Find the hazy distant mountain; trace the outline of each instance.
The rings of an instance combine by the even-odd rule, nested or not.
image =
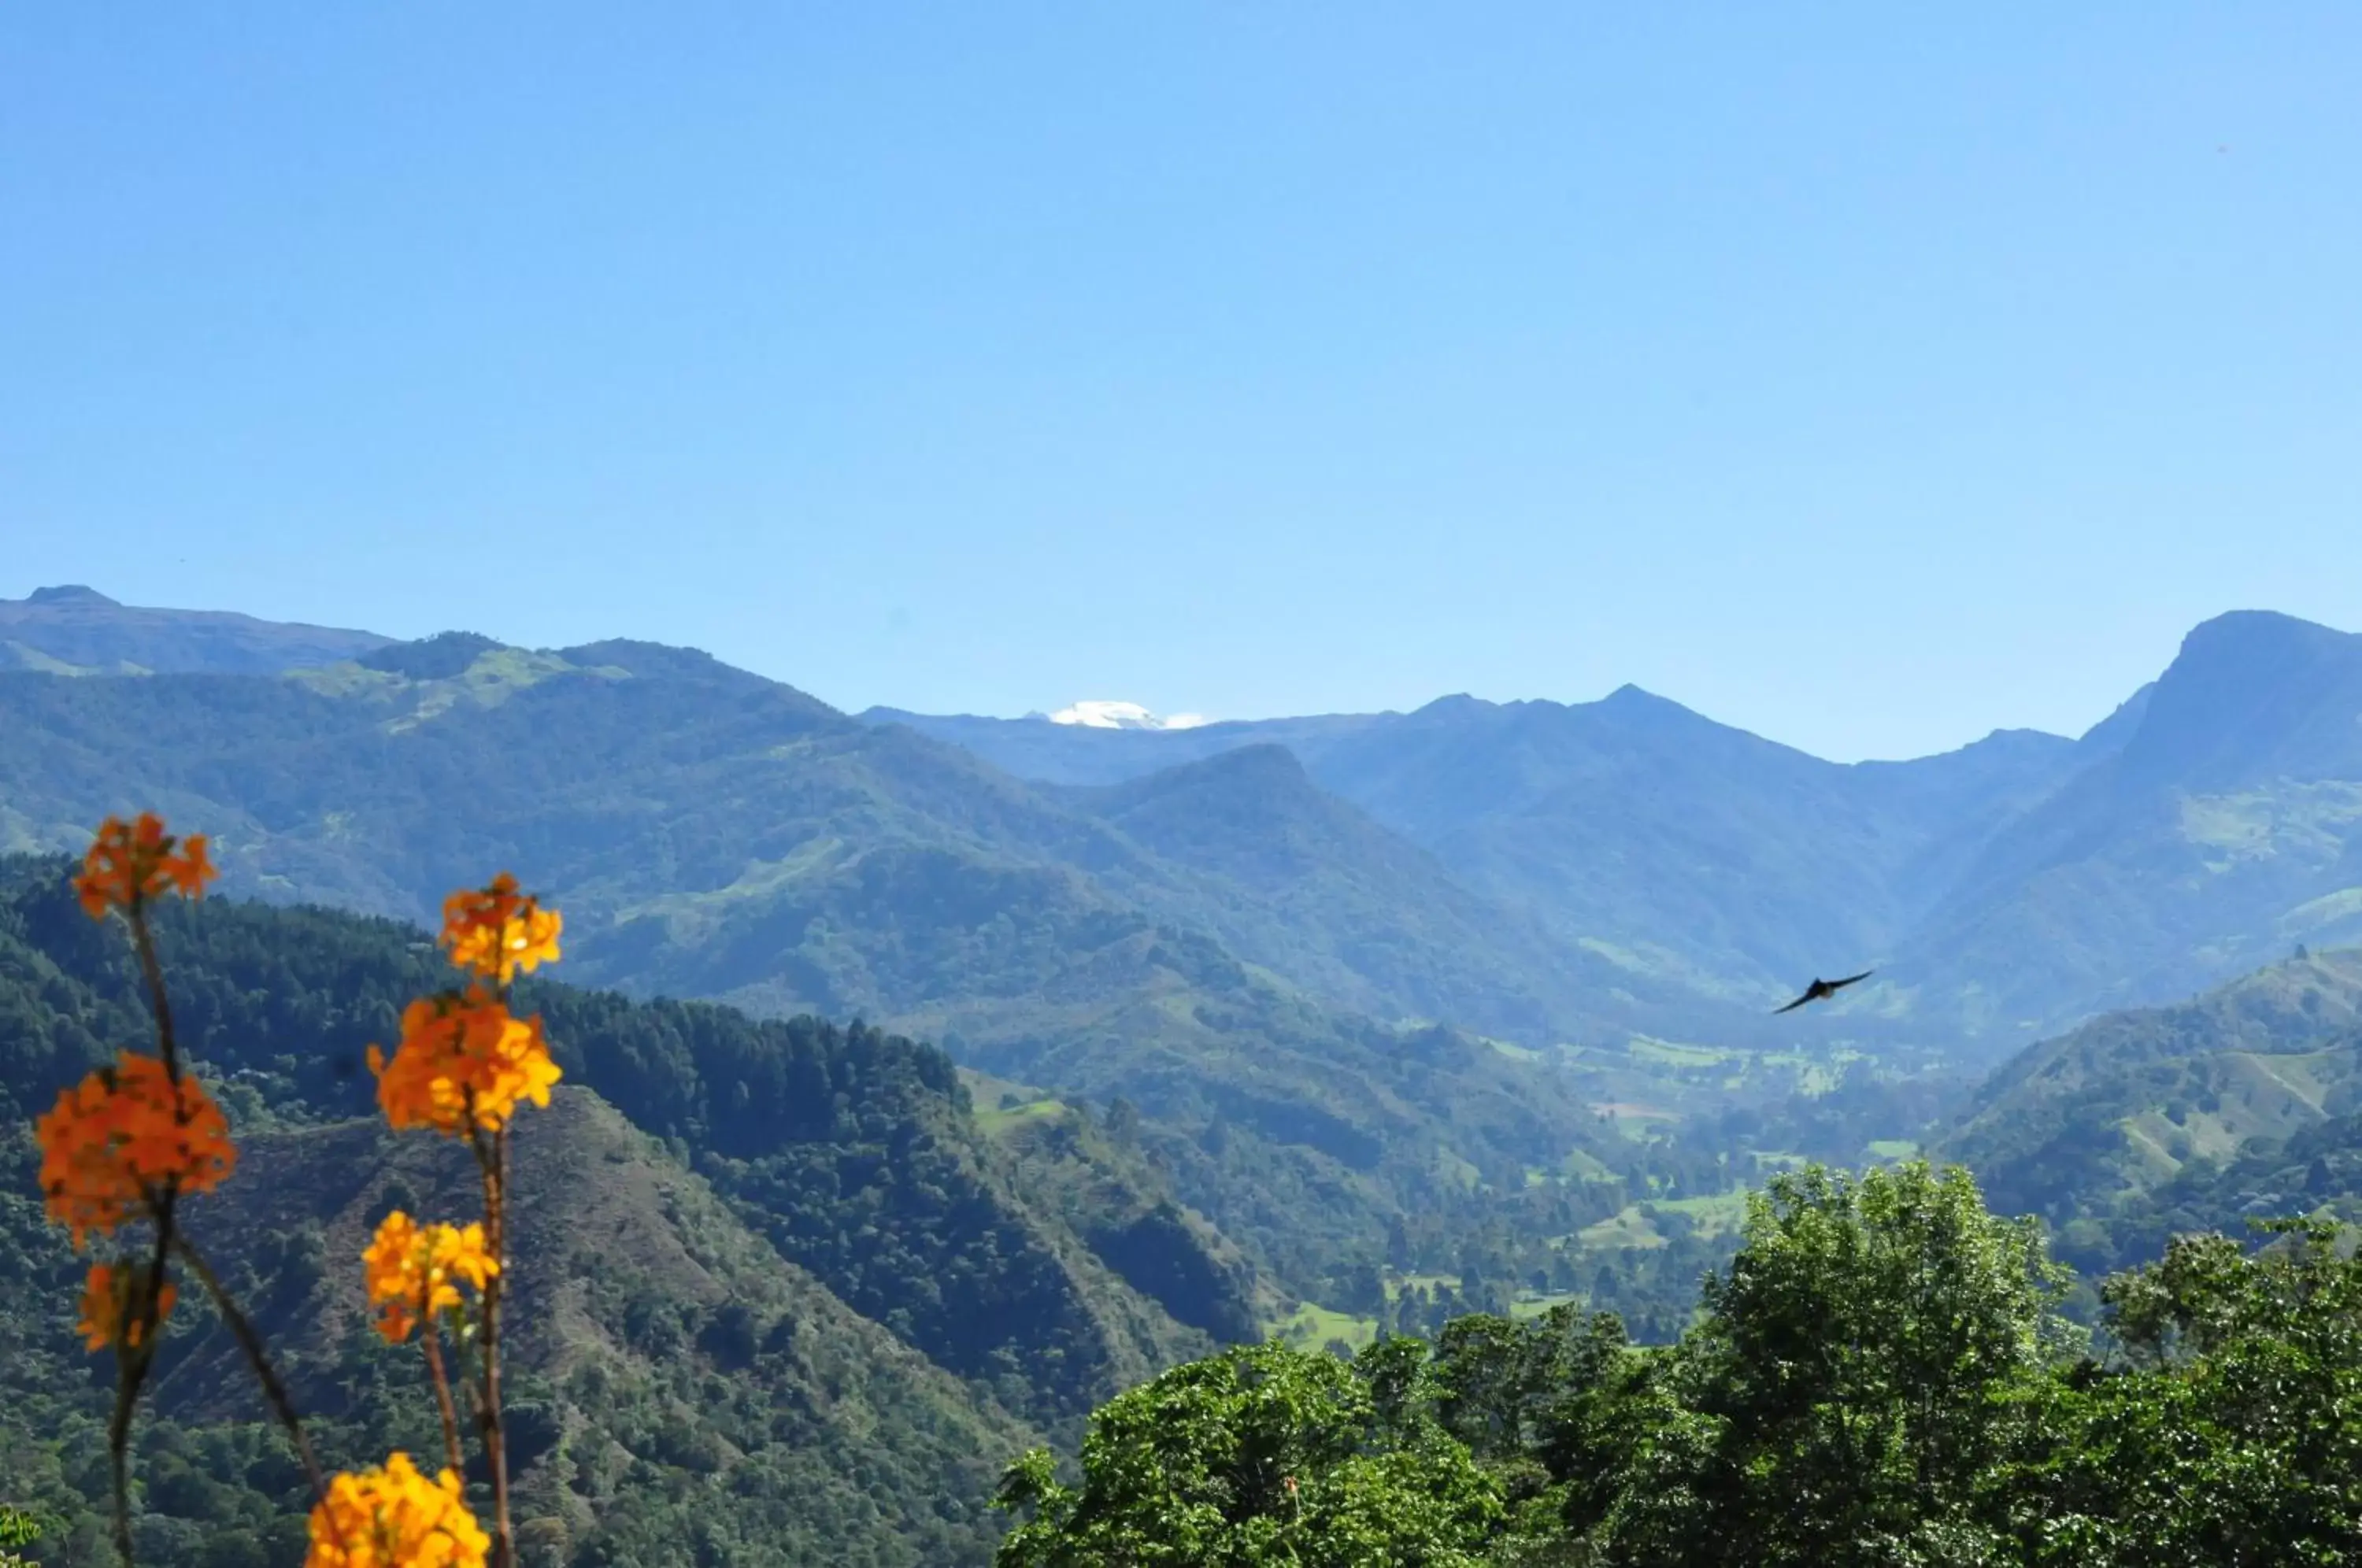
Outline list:
[[[1818,1017],[1874,1038],[1881,1028],[2005,1050],[2104,1010],[2183,996],[2284,954],[2294,943],[2362,941],[2362,638],[2267,613],[2234,613],[2196,628],[2170,668],[2080,740],[2008,730],[1942,756],[1838,766],[1728,727],[1629,686],[1592,704],[1442,699],[1413,712],[1231,723],[1175,734],[1094,731],[1035,722],[889,715],[1032,778],[1106,784],[1244,746],[1277,743],[1298,756],[1312,780],[1426,851],[1453,882],[1645,980],[1754,1008],[1809,975],[1876,965],[1879,977]]]
[[[1630,686],[1594,703],[1489,702],[1463,696],[1441,699],[1413,712],[1227,723],[1176,734],[1085,731],[1032,721],[925,717],[874,711],[864,718],[919,727],[1023,775],[1060,782],[1109,782],[1248,745],[1281,745],[1298,756],[1314,781],[1430,853],[1448,876],[1492,901],[1524,911],[1567,944],[1616,966],[1628,986],[1672,986],[1754,1009],[1813,972],[1882,961],[1992,834],[2057,786],[2084,754],[2073,741],[2028,731],[2003,732],[1955,753],[1903,763],[1832,764],[1713,721]]]
[[[856,716],[866,723],[903,725],[958,745],[1020,778],[1059,785],[1109,785],[1250,745],[1278,744],[1308,757],[1321,739],[1399,717],[1393,714],[1218,722],[1178,729],[1115,728],[1056,723],[1046,715],[1010,719],[966,715],[924,715],[889,707],[873,707]]]
[[[2298,943],[2328,945],[2362,940],[2362,638],[2269,613],[2237,613],[2209,621],[2191,633],[2170,668],[2114,725],[2113,745],[1979,852],[1898,959],[1926,999],[1948,1006],[1994,1038],[2030,1037],[2104,1008],[2183,996],[2285,955]]]
[[[1333,1000],[1376,1016],[1444,1020],[1537,1043],[1599,1034],[1606,1026],[1700,1021],[1699,999],[1672,984],[1637,981],[1592,952],[1557,939],[1529,912],[1470,891],[1430,855],[1316,784],[1291,751],[1268,744],[1245,746],[1110,787],[1070,790],[1065,797],[1166,862],[1203,875],[1187,901],[1150,900],[1175,916],[1211,929],[1232,950]]]
[[[269,674],[290,668],[322,666],[355,657],[392,640],[371,633],[266,621],[234,613],[143,608],[124,605],[87,587],[71,585],[39,589],[23,601],[0,600],[0,668],[70,674],[209,673]]]

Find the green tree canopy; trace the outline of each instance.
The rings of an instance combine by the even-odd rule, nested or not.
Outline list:
[[[1476,1568],[1482,1545],[1501,1514],[1497,1486],[1462,1445],[1431,1425],[1403,1385],[1404,1363],[1385,1347],[1356,1364],[1275,1344],[1234,1351],[1181,1367],[1107,1404],[1093,1418],[1082,1449],[1080,1485],[1060,1485],[1049,1453],[1038,1451],[1011,1468],[1001,1495],[1005,1505],[1031,1513],[1001,1547],[1001,1568],[1091,1568],[1112,1562],[1152,1568],[1229,1568],[1277,1563],[1310,1568]]]

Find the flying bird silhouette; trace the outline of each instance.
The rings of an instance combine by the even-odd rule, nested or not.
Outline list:
[[[1832,981],[1815,977],[1802,996],[1774,1011],[1775,1015],[1796,1010],[1815,1001],[1822,1000],[1833,996],[1838,990],[1868,977],[1875,970]]]

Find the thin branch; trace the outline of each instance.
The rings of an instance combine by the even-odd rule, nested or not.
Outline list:
[[[129,1527],[127,1459],[129,1432],[138,1390],[152,1353],[152,1339],[137,1347],[118,1340],[118,1373],[117,1390],[108,1430],[115,1533],[117,1551],[125,1568],[133,1568],[134,1557]]]
[[[134,1563],[128,1517],[128,1441],[138,1395],[150,1368],[159,1334],[167,1265],[173,1248],[179,1181],[172,1176],[145,1198],[155,1229],[153,1253],[143,1290],[134,1290],[132,1320],[121,1326],[121,1344],[138,1348],[118,1354],[117,1393],[108,1431],[117,1551],[127,1568]],[[179,1102],[181,1077],[176,1034],[164,979],[142,900],[136,895],[124,911],[147,988],[159,1038],[160,1056],[175,1098],[175,1120],[185,1125],[186,1116]]]
[[[431,1312],[422,1312],[422,1343],[436,1397],[445,1441],[447,1465],[455,1474],[464,1474],[463,1455],[461,1451],[458,1418],[450,1384],[440,1351],[440,1330],[438,1321]]]
[[[317,1500],[325,1502],[327,1494],[325,1476],[287,1391],[270,1364],[259,1335],[194,1246],[184,1237],[177,1238],[175,1251],[193,1274],[203,1283],[257,1375],[269,1403],[288,1432],[307,1474]]]
[[[480,1353],[482,1376],[481,1418],[484,1447],[493,1489],[495,1568],[510,1568],[514,1562],[500,1378],[500,1310],[507,1270],[504,1220],[508,1167],[506,1128],[493,1130],[488,1149],[482,1135],[471,1126],[471,1143],[476,1150],[483,1179],[488,1243],[496,1268],[488,1276],[481,1297],[482,1332]]]
[[[180,1077],[176,1032],[160,961],[146,915],[144,900],[135,900],[126,911],[158,1030],[162,1058],[176,1088]]]

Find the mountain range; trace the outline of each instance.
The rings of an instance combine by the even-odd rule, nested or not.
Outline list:
[[[1256,745],[1286,746],[1315,783],[1420,849],[1470,892],[1529,915],[1560,943],[1608,959],[1634,987],[1651,983],[1751,1009],[1774,1002],[1808,975],[1875,966],[1879,976],[1833,1010],[1832,1025],[1867,1039],[1937,1041],[1986,1062],[2101,1010],[2182,996],[2263,963],[2301,941],[2334,944],[2362,933],[2362,638],[2274,613],[2242,611],[2196,627],[2169,668],[2081,739],[2005,730],[1952,753],[1906,761],[1835,765],[1721,724],[1629,686],[1591,704],[1445,698],[1412,712],[1218,723],[1181,732],[1103,732],[1040,723],[870,711],[862,717],[949,739],[1013,774],[1064,786],[1106,786]]]
[[[524,1353],[538,1529],[580,1560],[637,1561],[641,1535],[831,1541],[850,1562],[979,1562],[995,1530],[979,1507],[993,1462],[1040,1437],[1068,1441],[1092,1403],[1198,1349],[1280,1329],[1313,1342],[1582,1295],[1670,1334],[1737,1214],[1734,1184],[1802,1157],[1882,1158],[1920,1137],[1981,1173],[2001,1209],[2044,1214],[2086,1267],[2136,1259],[2174,1226],[2232,1221],[2262,1198],[2362,1205],[2362,966],[2333,947],[2362,935],[2362,638],[2260,612],[2201,624],[2160,677],[2079,739],[2012,730],[1927,759],[1837,766],[1627,688],[1591,704],[1445,698],[1416,712],[1176,726],[845,712],[686,648],[620,640],[537,651],[461,632],[413,642],[205,613],[137,609],[66,588],[1,604],[0,1098],[14,1125],[106,1047],[138,1032],[132,977],[63,891],[66,860],[102,813],[151,808],[213,837],[227,898],[175,919],[170,955],[264,1185],[218,1211],[236,1266],[292,1334],[304,1390],[359,1443],[403,1374],[376,1361],[330,1258],[399,1190],[425,1196],[445,1176],[357,1123],[358,1053],[427,966],[422,924],[450,889],[512,868],[567,912],[568,988],[535,987],[569,1077],[546,1122],[546,1191],[596,1190],[598,1232],[628,1238],[606,1286],[571,1253],[521,1259],[522,1288],[572,1301],[565,1331]],[[34,1498],[95,1497],[68,1453],[94,1418],[57,1320],[0,1320],[0,1478]],[[195,1561],[206,1539],[286,1522],[259,1479],[156,1510],[157,1561]],[[191,1452],[251,1441],[203,1341],[159,1387]],[[0,1203],[0,1251],[25,1279],[69,1268],[27,1200]],[[1805,977],[1877,968],[1835,1005],[1772,1018]],[[1932,1115],[1940,1078],[1999,1064],[1956,1113]]]
[[[1441,699],[1418,711],[1153,728],[1054,720],[936,717],[876,708],[851,720],[800,692],[687,651],[620,642],[541,654],[457,634],[415,645],[197,612],[127,609],[86,589],[50,589],[0,609],[20,664],[171,673],[169,701],[120,683],[7,678],[14,778],[0,792],[0,847],[62,847],[81,828],[110,767],[157,788],[191,788],[133,739],[94,739],[142,706],[170,705],[219,737],[190,803],[233,814],[233,869],[250,888],[416,917],[432,890],[359,850],[369,799],[400,788],[354,779],[308,790],[262,777],[309,745],[333,774],[495,745],[557,745],[595,769],[562,786],[585,831],[548,828],[555,884],[596,920],[600,977],[774,1009],[858,1010],[982,1041],[1007,1033],[1004,991],[1021,971],[1031,997],[1129,922],[1215,944],[1248,975],[1323,1008],[1392,1024],[1450,1023],[1530,1049],[1611,1047],[1634,1036],[1771,1052],[1800,1041],[1839,1048],[1926,1048],[1988,1062],[2102,1010],[2173,999],[2258,966],[2301,941],[2333,944],[2362,931],[2362,638],[2264,612],[2232,613],[2194,629],[2169,668],[2081,739],[2005,730],[1952,753],[1906,761],[1832,765],[1628,686],[1595,703]],[[1774,1024],[1764,1016],[1810,975],[1867,968],[1874,978],[1819,1013]],[[946,913],[955,953],[900,921],[910,895]],[[485,825],[486,848],[533,845],[523,824]],[[749,830],[734,843],[714,830],[731,796]],[[252,734],[198,716],[227,702]],[[451,835],[483,815],[465,812],[425,831]],[[1042,913],[996,936],[990,919]]]

